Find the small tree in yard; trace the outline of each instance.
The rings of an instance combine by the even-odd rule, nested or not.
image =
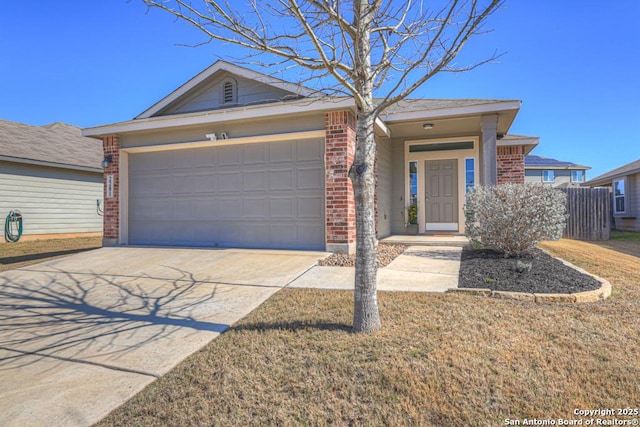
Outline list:
[[[503,0],[435,0],[429,1],[369,0],[251,0],[232,2],[225,0],[141,0],[149,6],[162,9],[198,28],[211,41],[224,43],[266,55],[260,65],[295,66],[306,69],[307,75],[301,81],[314,81],[317,88],[330,95],[342,94],[354,98],[356,106],[356,144],[354,161],[348,170],[354,192],[356,216],[356,253],[353,330],[357,332],[370,332],[380,328],[376,286],[375,182],[374,167],[376,152],[374,125],[377,118],[388,107],[404,99],[438,73],[467,71],[494,59],[495,55],[464,66],[454,64],[453,60],[472,36],[481,32],[486,19],[499,7]]]
[[[529,252],[542,240],[559,240],[566,225],[566,195],[562,191],[543,185],[519,184],[505,184],[500,186],[484,187],[480,186],[470,191],[467,195],[465,208],[466,216],[466,233],[472,242],[509,256],[519,257]]]

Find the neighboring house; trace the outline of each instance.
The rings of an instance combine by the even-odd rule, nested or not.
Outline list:
[[[555,187],[574,187],[581,186],[586,180],[586,171],[592,168],[585,166],[565,161],[534,155],[527,155],[525,159],[525,183],[541,183]]]
[[[79,128],[63,123],[56,123],[44,126],[34,126],[8,121],[0,120],[0,214],[4,231],[5,220],[10,211],[16,209],[23,214],[23,237],[48,237],[72,234],[101,234],[103,218],[99,215],[97,203],[103,201],[103,173],[101,162],[103,158],[101,144],[94,139],[83,137]]]
[[[615,222],[615,228],[619,230],[634,231],[640,231],[640,159],[639,159],[590,180],[585,184],[591,187],[608,187],[611,189],[613,206],[613,214]]]
[[[194,246],[316,249],[352,253],[355,245],[355,206],[348,173],[355,147],[355,101],[349,97],[329,97],[301,86],[219,60],[132,120],[83,130],[83,135],[101,139],[112,164],[105,169],[105,179],[114,183],[112,197],[105,198],[105,244],[187,245]],[[406,225],[412,201],[417,205],[416,219],[420,232],[464,232],[463,206],[466,190],[474,185],[524,181],[524,157],[539,143],[536,137],[506,135],[522,104],[517,100],[469,99],[409,99],[391,107],[376,121],[377,159],[377,228],[379,237],[407,233]]]

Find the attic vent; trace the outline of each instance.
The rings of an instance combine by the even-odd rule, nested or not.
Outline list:
[[[235,103],[236,101],[236,91],[235,82],[231,81],[232,80],[228,80],[223,83],[223,102],[224,104]]]

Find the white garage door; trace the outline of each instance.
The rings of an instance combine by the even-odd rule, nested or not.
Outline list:
[[[129,154],[129,244],[135,244],[263,248],[325,249],[324,219],[324,141],[317,140],[252,144],[134,154]]]

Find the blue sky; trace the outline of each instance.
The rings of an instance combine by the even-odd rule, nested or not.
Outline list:
[[[459,61],[496,51],[506,53],[498,61],[467,73],[436,76],[413,96],[440,98],[498,98],[522,100],[522,108],[510,132],[541,137],[540,144],[533,153],[592,166],[590,178],[640,157],[640,138],[637,127],[640,121],[640,32],[637,25],[640,8],[639,0],[596,1],[592,0],[511,0],[487,23],[494,31],[471,41]],[[211,44],[195,48],[179,46],[204,40],[197,31],[157,10],[150,11],[138,0],[69,0],[62,2],[36,1],[4,2],[0,19],[0,119],[40,125],[58,121],[86,127],[131,119],[219,58],[231,60],[241,54],[228,45]]]

